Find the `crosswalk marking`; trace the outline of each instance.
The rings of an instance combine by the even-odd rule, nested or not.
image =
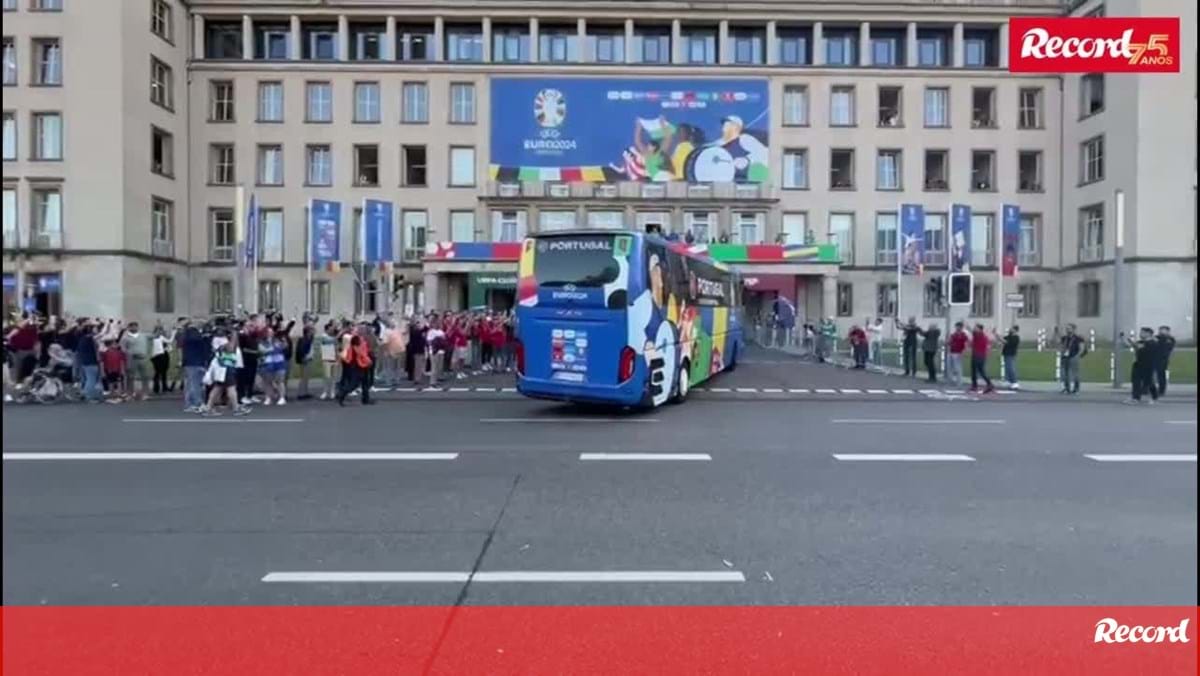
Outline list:
[[[869,394],[888,394],[890,390],[882,389],[869,389],[865,391]]]
[[[861,394],[862,392],[860,389],[848,388],[841,389],[841,393],[846,394]]]
[[[815,390],[816,393],[821,394],[836,394],[838,390],[825,388],[820,388]]]
[[[764,393],[782,393],[784,389],[780,388],[763,388],[761,391]]]

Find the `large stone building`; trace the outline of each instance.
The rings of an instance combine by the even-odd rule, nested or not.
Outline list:
[[[1028,330],[1072,321],[1107,332],[1113,324],[1115,191],[1126,194],[1123,325],[1171,323],[1181,335],[1194,336],[1196,277],[1196,4],[1166,0],[1022,0],[716,1],[492,2],[481,0],[4,0],[4,286],[6,307],[28,304],[47,312],[154,319],[246,308],[351,312],[367,307],[448,308],[510,302],[515,240],[530,232],[576,226],[653,228],[713,244],[712,253],[744,271],[750,310],[777,293],[792,298],[803,316],[835,315],[844,323],[899,313],[938,316],[926,283],[946,259],[949,205],[969,205],[976,293],[970,315],[1007,323],[994,250],[1001,206],[1016,205],[1021,211],[1020,276],[1003,280],[1003,292],[1024,295],[1018,319]],[[626,146],[652,137],[652,120],[637,131],[621,129],[609,165],[549,171],[508,165],[525,129],[548,104],[509,96],[500,83],[529,77],[552,96],[594,85],[611,97],[741,100],[743,83],[766,92],[761,116],[737,124],[756,128],[769,167],[745,183],[722,171],[683,170],[684,157],[622,167]],[[1115,16],[1183,14],[1181,73],[1169,75],[1015,75],[1008,72],[1008,17],[1096,14]],[[367,198],[395,203],[395,274],[355,265],[357,208]],[[309,271],[307,206],[312,198],[342,202],[341,269]],[[896,289],[896,211],[901,202],[924,205],[929,265],[924,278],[906,277]],[[236,259],[237,185],[261,207],[258,271],[239,272]],[[567,95],[567,120],[593,118],[579,136],[613,134],[598,111]],[[721,135],[726,122],[714,117],[707,136]],[[638,171],[656,171],[649,181],[630,180]]]

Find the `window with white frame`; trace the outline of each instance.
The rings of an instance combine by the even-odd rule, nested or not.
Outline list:
[[[39,11],[60,11],[63,9],[62,0],[31,0],[30,5],[31,9]]]
[[[450,185],[458,187],[469,187],[475,185],[475,148],[466,146],[456,146],[450,148]]]
[[[673,232],[671,224],[672,220],[671,216],[671,212],[663,211],[639,211],[636,216],[637,226],[640,231],[654,234],[665,235]]]
[[[944,265],[946,261],[947,214],[926,212],[924,222],[924,229],[925,263],[929,265]]]
[[[572,229],[576,227],[576,212],[573,210],[542,210],[539,214],[539,232],[549,232],[567,230]]]
[[[151,251],[154,256],[163,257],[174,257],[174,229],[173,225],[174,205],[171,201],[154,196],[151,201]]]
[[[308,60],[336,60],[338,56],[338,30],[336,25],[330,24],[310,24],[302,26],[302,58]]]
[[[255,37],[254,51],[254,58],[264,60],[284,60],[289,58],[290,28],[287,24],[280,24],[265,23],[261,24],[255,24],[253,28]]]
[[[1080,77],[1080,117],[1084,118],[1102,112],[1105,105],[1105,82],[1103,73],[1089,73]]]
[[[994,265],[995,237],[995,215],[991,213],[982,213],[972,212],[971,217],[970,243],[971,247],[971,264],[976,265]]]
[[[809,91],[807,85],[786,85],[783,91],[783,126],[807,126],[809,122]]]
[[[378,82],[356,82],[354,86],[354,112],[353,121],[357,123],[379,123],[381,118],[380,86]]]
[[[714,213],[705,211],[689,211],[685,213],[685,235],[689,235],[694,242],[703,244],[711,242],[711,236],[715,223]]]
[[[842,317],[849,317],[853,315],[853,284],[846,282],[839,282],[836,287],[837,299],[837,316]]]
[[[3,160],[15,160],[17,157],[17,126],[16,113],[13,111],[3,111],[3,151],[2,156]]]
[[[235,115],[234,82],[225,80],[215,80],[210,82],[209,91],[209,122],[234,122]]]
[[[401,150],[402,174],[402,186],[427,186],[427,158],[426,145],[402,145]]]
[[[1043,127],[1043,104],[1044,90],[1039,87],[1019,88],[1018,129],[1039,129]]]
[[[428,213],[423,210],[403,210],[402,214],[403,234],[403,261],[419,261],[424,254],[428,225]]]
[[[282,282],[278,280],[261,280],[258,284],[258,304],[257,309],[261,312],[275,312],[280,311],[283,307],[282,286]]]
[[[173,41],[173,15],[171,5],[165,0],[152,0],[151,25],[151,32],[169,42]]]
[[[450,221],[451,241],[458,242],[473,242],[475,239],[475,212],[468,210],[450,211]]]
[[[56,248],[62,246],[63,223],[61,188],[56,187],[33,189],[32,196],[33,215],[31,226],[31,238],[30,245],[35,248]]]
[[[779,244],[789,244],[794,245],[807,243],[807,233],[808,229],[806,212],[787,212],[782,215],[780,238]]]
[[[232,313],[234,304],[233,297],[233,282],[230,280],[212,280],[210,283],[209,301],[210,309],[210,313],[215,315]]]
[[[625,229],[624,215],[624,211],[612,210],[594,210],[587,212],[587,223],[589,228],[607,229],[616,230]]]
[[[332,174],[332,153],[329,145],[308,145],[307,150],[307,160],[306,183],[311,186],[331,186],[333,181]]]
[[[61,114],[56,112],[39,112],[32,115],[33,138],[32,159],[37,160],[61,160],[63,156],[63,134]]]
[[[282,209],[261,209],[259,213],[259,224],[258,261],[266,263],[282,263],[284,259],[284,215]]]
[[[847,85],[843,86],[834,86],[831,91],[830,104],[830,126],[852,126],[856,125],[855,102],[855,90],[853,86]]]
[[[1099,281],[1092,280],[1080,282],[1078,286],[1078,304],[1077,313],[1079,317],[1099,317],[1101,313],[1101,286]]]
[[[333,121],[333,103],[332,84],[328,82],[307,82],[306,87],[306,122],[315,123],[327,123]],[[378,110],[378,99],[375,106]],[[356,96],[356,111],[357,109],[357,94]]]
[[[209,218],[209,259],[214,262],[233,262],[236,243],[236,237],[234,221],[234,213],[232,209],[224,208],[210,209]]]
[[[1023,301],[1022,307],[1018,308],[1017,313],[1017,318],[1036,318],[1040,316],[1040,303],[1041,299],[1040,286],[1036,284],[1020,284],[1018,289]]]
[[[765,214],[758,212],[734,212],[733,242],[743,244],[758,244],[763,243]]]
[[[875,215],[875,235],[876,265],[895,265],[897,261],[898,244],[897,240],[898,226],[898,220],[896,212],[882,212]]]
[[[169,110],[173,109],[173,73],[170,67],[156,58],[151,57],[151,101],[157,105]]]
[[[331,283],[327,280],[315,280],[311,282],[310,291],[310,310],[320,315],[327,315],[331,313]]]
[[[16,84],[18,78],[17,74],[18,70],[16,50],[14,37],[4,35],[2,45],[2,83],[7,86]]]
[[[975,191],[992,191],[996,190],[995,173],[995,152],[990,150],[973,150],[971,154],[971,181],[970,190]]]
[[[474,83],[452,83],[450,87],[450,97],[451,101],[450,114],[450,122],[457,124],[474,124],[476,120],[475,87]]]
[[[626,61],[625,46],[625,38],[623,30],[619,28],[594,28],[589,24],[588,29],[589,33],[586,38],[587,51],[591,54],[591,61],[599,63],[622,63]]]
[[[971,310],[970,314],[972,317],[989,318],[993,316],[995,306],[994,295],[994,285],[990,283],[975,282],[974,286]]]
[[[492,240],[498,242],[514,242],[522,240],[525,236],[526,228],[526,212],[519,210],[497,210],[492,212]]]
[[[854,214],[850,212],[831,212],[828,218],[828,241],[836,246],[839,258],[844,264],[850,264],[853,257]]]
[[[922,315],[928,317],[945,317],[948,311],[948,307],[940,288],[929,284],[926,284],[922,286],[922,295],[923,299],[922,308]]]
[[[282,185],[284,180],[283,150],[282,145],[264,144],[258,146],[258,184],[263,185]]]
[[[1097,203],[1083,207],[1079,212],[1079,262],[1092,262],[1102,260],[1104,251],[1104,204]]]
[[[15,187],[5,185],[3,189],[3,230],[2,241],[5,249],[18,248],[21,244],[18,240],[18,220],[17,191]]]
[[[428,99],[428,88],[425,82],[405,82],[402,87],[402,115],[401,122],[406,123],[425,123],[429,122]]]
[[[1019,242],[1018,261],[1020,266],[1041,266],[1041,250],[1040,246],[1042,218],[1040,214],[1030,213],[1021,213],[1019,221]]]
[[[895,128],[903,126],[902,88],[898,86],[888,86],[878,87],[877,123],[880,128]]]
[[[855,186],[855,152],[853,148],[833,148],[830,153],[830,188],[834,190],[853,190]]]
[[[161,314],[166,314],[175,312],[175,291],[174,278],[167,275],[156,275],[154,279],[154,312]]]
[[[901,166],[901,151],[897,149],[880,149],[877,156],[877,190],[900,190],[902,173]]]
[[[1018,192],[1041,192],[1043,189],[1042,150],[1020,150],[1018,154]]]
[[[156,127],[151,127],[151,171],[162,176],[173,177],[173,135]]]
[[[949,189],[949,151],[942,149],[926,149],[924,155],[925,164],[924,169],[924,191],[944,191]]]
[[[44,86],[58,86],[62,84],[62,50],[60,40],[56,38],[35,38],[32,42],[33,60],[34,58],[33,84]]]
[[[373,187],[379,185],[379,151],[377,145],[369,144],[354,145],[354,185],[361,187]]]
[[[806,149],[785,149],[783,155],[783,189],[803,189],[808,188],[808,154]]]
[[[235,153],[233,144],[211,144],[209,154],[210,174],[210,183],[217,185],[232,185],[235,181]]]
[[[258,122],[282,122],[284,118],[284,94],[282,82],[259,82],[258,87]]]
[[[876,317],[897,317],[898,313],[898,285],[894,283],[877,284],[876,305]]]
[[[924,94],[924,126],[931,128],[944,128],[950,126],[949,109],[949,89],[944,87],[926,87]]]
[[[1104,139],[1102,135],[1088,139],[1081,144],[1081,183],[1086,184],[1104,180]]]

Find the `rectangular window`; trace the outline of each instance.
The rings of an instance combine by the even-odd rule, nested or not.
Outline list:
[[[239,59],[243,58],[242,26],[240,21],[227,22],[213,21],[205,21],[205,59]]]
[[[854,214],[849,212],[845,213],[835,213],[829,213],[828,228],[828,241],[836,246],[839,258],[844,264],[850,264],[853,258],[853,248]]]
[[[209,153],[210,173],[210,182],[215,185],[231,185],[235,183],[235,153],[233,144],[211,144]]]
[[[315,280],[311,282],[310,291],[310,310],[320,315],[327,315],[331,313],[331,283],[327,280]]]
[[[3,230],[2,241],[5,249],[18,248],[22,245],[18,240],[18,221],[17,192],[15,187],[4,186],[3,191]]]
[[[58,86],[62,84],[62,52],[60,40],[56,38],[37,38],[32,41],[33,63],[34,67],[32,81],[34,85],[49,86]]]
[[[990,150],[973,150],[971,168],[971,191],[992,191],[996,190],[995,179],[995,152]]]
[[[425,123],[429,122],[428,109],[428,92],[427,85],[422,82],[405,82],[402,88],[402,123]]]
[[[837,292],[837,316],[842,317],[849,317],[853,315],[853,284],[839,281],[836,288]]]
[[[672,216],[670,212],[658,211],[639,211],[636,215],[636,220],[637,228],[641,231],[652,234],[663,235],[674,232],[671,224],[672,220]]]
[[[151,21],[151,29],[152,33],[160,37],[168,42],[173,42],[173,19],[172,8],[166,0],[153,0],[152,4]]]
[[[902,151],[895,149],[880,149],[877,156],[877,190],[900,190],[902,186]]]
[[[283,185],[284,179],[283,148],[279,145],[258,145],[258,184],[263,185]]]
[[[450,88],[450,122],[457,124],[474,124],[476,120],[475,87],[474,83],[451,83]]]
[[[401,147],[404,180],[402,185],[409,187],[427,185],[427,158],[426,145],[406,145]]]
[[[282,263],[284,259],[284,218],[282,209],[261,209],[259,213],[259,231],[258,254],[259,261],[266,263]]]
[[[878,127],[894,128],[903,126],[902,109],[902,88],[898,86],[881,86],[878,90]]]
[[[810,53],[810,41],[811,29],[803,28],[782,28],[777,30],[777,52],[778,63],[782,65],[807,65],[811,62]]]
[[[832,66],[858,66],[858,53],[859,35],[856,29],[827,29],[824,34],[826,50],[826,64]]]
[[[945,191],[949,189],[949,150],[925,150],[924,189],[928,191]]]
[[[234,83],[231,81],[215,80],[210,82],[209,91],[209,122],[234,122],[235,115]]]
[[[173,110],[173,73],[171,68],[158,59],[151,57],[151,81],[150,86],[152,102],[168,110]]]
[[[379,160],[378,145],[354,145],[355,186],[362,187],[373,187],[379,185]]]
[[[926,317],[945,317],[948,310],[948,307],[941,293],[939,288],[926,284],[922,286],[922,315]]]
[[[351,59],[358,61],[373,61],[382,59],[383,53],[383,45],[386,40],[386,24],[351,24],[349,28],[351,52]]]
[[[623,211],[611,210],[593,210],[587,212],[587,227],[599,229],[619,230],[625,228],[625,219]]]
[[[942,87],[927,87],[924,94],[924,125],[928,128],[944,128],[949,127],[949,89]]]
[[[259,82],[258,87],[258,122],[283,122],[284,116],[284,95],[282,82]]]
[[[807,163],[808,155],[806,149],[786,149],[783,154],[783,188],[788,189],[808,189],[808,168]]]
[[[1040,250],[1041,218],[1040,214],[1033,214],[1021,213],[1019,223],[1020,229],[1018,259],[1019,265],[1036,267],[1041,265]]]
[[[733,242],[743,244],[759,244],[763,243],[764,229],[763,225],[764,219],[764,214],[757,212],[734,212],[734,219]]]
[[[151,254],[158,257],[169,258],[174,257],[174,204],[166,199],[154,197],[151,202]]]
[[[173,166],[173,135],[156,127],[152,127],[151,132],[152,136],[151,147],[152,151],[151,162],[151,172],[168,177],[174,177]]]
[[[731,30],[729,37],[732,44],[732,62],[740,65],[758,65],[764,63],[764,54],[765,36],[763,31],[748,28]]]
[[[877,285],[876,306],[876,317],[896,317],[898,312],[898,286],[894,283]]]
[[[258,311],[263,312],[274,312],[281,311],[283,307],[282,289],[282,285],[281,281],[275,280],[263,280],[258,283]]]
[[[479,62],[483,60],[483,36],[479,25],[471,26],[446,26],[446,60],[453,62]]]
[[[1044,95],[1042,87],[1034,88],[1021,88],[1019,92],[1018,129],[1041,129],[1043,125],[1043,103]]]
[[[61,160],[63,156],[63,131],[62,118],[60,113],[43,112],[45,113],[34,113],[32,117],[33,137],[32,160]]]
[[[1078,289],[1078,317],[1091,318],[1100,316],[1101,300],[1101,287],[1099,281],[1084,281],[1079,284]]]
[[[154,277],[154,312],[161,314],[175,313],[175,293],[174,280],[171,276],[159,275]]]
[[[1105,104],[1105,82],[1103,73],[1090,73],[1080,77],[1080,118],[1085,118],[1103,111]]]
[[[1040,290],[1040,286],[1036,284],[1023,284],[1018,286],[1018,292],[1022,295],[1023,306],[1017,310],[1017,318],[1038,318],[1040,315],[1040,303],[1041,297]]]
[[[897,214],[893,212],[876,213],[875,233],[876,265],[896,265],[898,248],[897,239]]]
[[[519,241],[525,237],[526,223],[526,212],[515,210],[492,211],[492,240],[498,242],[514,242]]]
[[[1042,168],[1042,152],[1035,150],[1023,150],[1018,152],[1018,192],[1043,192]]]
[[[32,191],[32,198],[33,214],[31,226],[31,236],[30,247],[35,248],[57,248],[62,246],[63,225],[62,204],[62,195],[59,188],[39,188]]]
[[[431,60],[433,56],[434,33],[432,25],[419,25],[405,26],[401,25],[396,27],[396,60],[404,62],[422,62]],[[446,61],[463,60],[453,58],[451,52],[447,50]],[[446,44],[450,44],[449,33]]]
[[[354,86],[354,123],[380,123],[381,113],[380,86],[378,82],[356,82]]]
[[[949,41],[945,32],[940,30],[922,30],[918,29],[918,67],[943,67],[947,65],[947,46]]]
[[[965,31],[963,40],[964,66],[968,68],[988,68],[998,66],[999,61],[997,45],[999,37],[998,31],[994,29],[975,29]]]
[[[2,69],[3,85],[9,86],[17,84],[17,75],[18,71],[16,51],[14,38],[9,36],[4,36],[2,44]]]
[[[329,186],[333,184],[332,163],[332,153],[329,145],[308,145],[307,150],[307,160],[306,183],[311,186]]]
[[[716,43],[717,35],[715,30],[701,29],[685,29],[682,35],[685,61],[690,64],[714,65],[717,61],[717,47]]]
[[[450,211],[450,221],[451,241],[458,242],[471,242],[475,241],[475,211]]]
[[[989,318],[993,316],[995,307],[994,292],[994,286],[989,283],[980,283],[976,282],[974,286],[972,303],[970,315],[973,317],[985,318]]]
[[[232,209],[220,208],[210,210],[210,222],[209,255],[211,261],[218,262],[233,262],[236,243],[236,238],[234,222],[234,213]]]
[[[783,126],[807,126],[809,122],[809,104],[808,87],[804,85],[788,85],[784,87],[783,98]]]
[[[306,87],[306,122],[315,123],[328,123],[333,121],[333,101],[332,84],[328,82],[307,82]]]
[[[3,152],[2,156],[3,160],[16,160],[17,156],[17,124],[15,111],[3,111]]]
[[[210,314],[218,315],[225,314],[231,314],[233,311],[233,282],[230,280],[212,280],[210,283]]]
[[[880,67],[892,67],[900,65],[901,59],[901,48],[903,41],[899,38],[890,36],[880,37],[872,36],[870,43],[871,49],[872,65]]]
[[[626,59],[624,34],[623,29],[593,29],[590,25],[587,30],[592,31],[586,38],[588,52],[592,62],[603,63],[624,63]]]
[[[255,58],[261,60],[286,60],[290,58],[289,50],[290,42],[290,28],[287,24],[269,23],[261,23],[254,26],[255,38]]]
[[[1104,136],[1097,136],[1082,142],[1081,147],[1081,157],[1080,184],[1087,184],[1104,180]]]
[[[779,240],[779,244],[804,244],[808,242],[807,212],[789,212],[782,215],[782,228]]]
[[[568,26],[544,26],[539,29],[539,61],[553,63],[565,63],[578,61],[578,36],[574,25]]]
[[[994,257],[995,233],[994,225],[995,221],[995,214],[987,213],[971,213],[971,261],[973,265],[995,265]]]
[[[690,211],[685,213],[685,236],[690,236],[693,242],[700,244],[706,244],[711,241],[712,231],[715,226],[713,212],[697,211]]]
[[[302,58],[306,60],[326,60],[331,61],[338,59],[338,30],[336,25],[328,24],[309,24],[302,26]]]
[[[521,63],[530,61],[528,26],[500,26],[493,24],[493,33],[492,38],[493,42],[492,61],[496,63]]]
[[[576,212],[572,210],[543,210],[539,212],[539,217],[538,232],[550,232],[574,229],[576,226]]]
[[[852,126],[856,125],[855,100],[855,90],[853,86],[834,86],[831,91],[830,106],[830,126]]]
[[[1093,204],[1079,209],[1079,262],[1092,262],[1102,260],[1104,255],[1104,204]]]
[[[995,102],[995,87],[973,87],[972,92],[972,128],[996,128]]]
[[[451,186],[468,187],[475,185],[475,147],[450,147],[450,179],[449,183]]]
[[[405,210],[402,214],[402,220],[404,229],[403,256],[404,261],[419,261],[424,254],[428,222],[428,216],[426,211]]]
[[[855,186],[854,175],[854,149],[838,149],[831,149],[830,160],[830,188],[836,190],[853,190]]]
[[[635,22],[635,31],[633,42],[635,61],[641,63],[667,64],[672,61],[671,40],[671,32],[669,28],[660,28],[638,27]]]
[[[925,258],[924,263],[933,266],[946,264],[946,231],[947,213],[932,213],[926,212],[924,220]]]

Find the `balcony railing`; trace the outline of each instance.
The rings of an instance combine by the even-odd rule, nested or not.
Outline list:
[[[1041,266],[1042,262],[1041,255],[1037,250],[1032,252],[1022,252],[1018,254],[1018,266],[1035,267]]]
[[[154,240],[152,243],[152,255],[162,258],[171,258],[174,254],[174,249],[173,242],[168,240]]]
[[[1093,245],[1091,246],[1082,246],[1079,250],[1079,262],[1093,262],[1100,261],[1103,256],[1103,245]]]
[[[30,233],[29,248],[34,249],[50,250],[63,248],[63,241],[62,232],[35,232]]]
[[[775,187],[769,184],[749,183],[688,183],[679,181],[646,183],[642,182],[595,183],[581,182],[570,183],[533,181],[528,182],[503,182],[495,181],[487,183],[487,197],[511,199],[634,199],[732,199],[749,200],[772,199],[776,197]]]

